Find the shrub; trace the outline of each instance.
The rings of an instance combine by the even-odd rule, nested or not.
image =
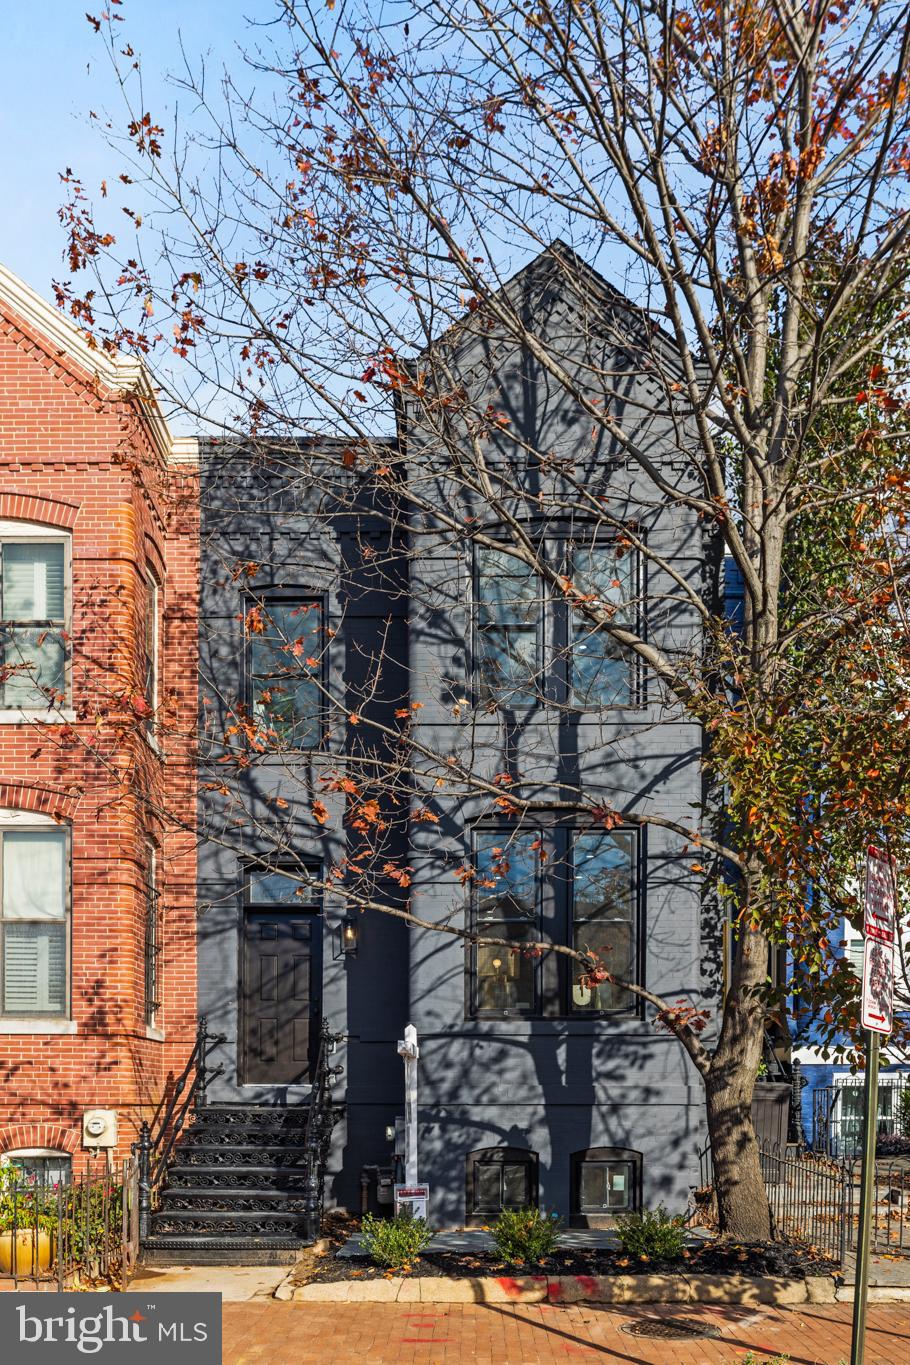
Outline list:
[[[910,1139],[910,1085],[905,1085],[901,1090],[897,1108],[897,1130],[902,1138]]]
[[[57,1229],[57,1204],[55,1192],[45,1191],[38,1186],[34,1176],[28,1176],[11,1163],[0,1167],[0,1232],[11,1231],[14,1226],[23,1231],[30,1229],[51,1233]]]
[[[361,1232],[363,1244],[374,1263],[392,1269],[398,1269],[406,1266],[424,1250],[432,1239],[433,1233],[424,1220],[407,1214],[400,1214],[390,1219],[377,1218],[370,1214],[365,1214],[362,1221]]]
[[[685,1239],[684,1220],[681,1216],[670,1216],[661,1205],[655,1210],[648,1210],[616,1216],[616,1230],[623,1250],[626,1254],[661,1260],[671,1260],[679,1258],[684,1248]]]
[[[910,1137],[900,1136],[896,1134],[882,1134],[877,1136],[876,1143],[876,1155],[883,1158],[910,1154]]]
[[[503,1210],[490,1231],[502,1258],[511,1264],[525,1264],[539,1261],[551,1254],[562,1227],[562,1220],[553,1214],[549,1216],[538,1209],[530,1207],[516,1210]]]

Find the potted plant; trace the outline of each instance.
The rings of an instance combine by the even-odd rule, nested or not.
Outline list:
[[[48,1270],[53,1260],[56,1217],[49,1207],[50,1202],[37,1187],[33,1177],[24,1176],[18,1168],[10,1164],[0,1166],[0,1273],[35,1274]]]

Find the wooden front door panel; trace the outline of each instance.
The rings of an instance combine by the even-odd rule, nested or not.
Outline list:
[[[311,1050],[318,1031],[318,982],[314,968],[318,962],[318,936],[320,923],[317,917],[269,911],[248,910],[244,917],[242,1008],[243,1028],[243,1083],[274,1084],[306,1083],[310,1078]]]

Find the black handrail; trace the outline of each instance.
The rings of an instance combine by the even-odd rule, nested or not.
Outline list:
[[[332,1130],[339,1117],[331,1097],[330,1084],[344,1071],[342,1066],[329,1067],[328,1058],[336,1044],[344,1038],[343,1033],[333,1034],[323,1019],[313,1079],[305,1136],[306,1160],[306,1201],[304,1215],[305,1237],[308,1242],[315,1242],[319,1236],[324,1196],[324,1181]]]
[[[145,1120],[141,1123],[138,1141],[131,1146],[138,1159],[138,1175],[140,1238],[144,1240],[148,1234],[153,1192],[166,1173],[168,1158],[182,1129],[191,1106],[202,1108],[206,1104],[208,1082],[223,1073],[224,1068],[220,1065],[213,1070],[208,1069],[208,1055],[225,1040],[225,1035],[209,1035],[205,1016],[199,1019],[195,1043],[184,1068],[171,1090],[163,1094],[151,1121]]]

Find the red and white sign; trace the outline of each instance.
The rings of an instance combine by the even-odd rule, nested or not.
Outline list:
[[[892,1032],[895,962],[895,941],[897,917],[895,864],[893,859],[882,851],[870,846],[867,850],[864,898],[864,947],[862,993],[862,1027],[884,1034]]]
[[[394,1208],[396,1216],[402,1213],[408,1214],[412,1217],[427,1220],[427,1216],[429,1197],[429,1185],[413,1183],[411,1184],[395,1184],[394,1189]]]

